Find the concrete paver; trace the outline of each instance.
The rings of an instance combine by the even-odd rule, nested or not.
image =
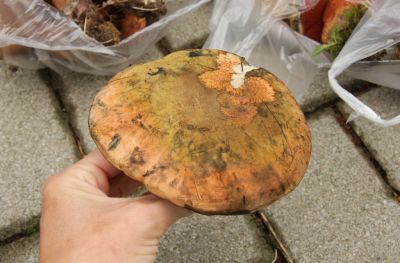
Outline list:
[[[219,216],[211,217],[199,215],[193,215],[192,217],[183,219],[176,224],[162,237],[156,263],[205,262],[249,262],[253,263],[264,262],[272,262],[274,255],[274,251],[265,241],[263,232],[257,228],[251,216]],[[2,263],[9,263],[22,262],[30,263],[37,262],[39,251],[39,234],[33,236],[21,239],[10,244],[0,247],[0,258]]]
[[[108,81],[111,77],[98,76],[82,74],[68,71],[60,75],[52,71],[52,83],[59,91],[63,102],[69,115],[70,121],[79,139],[82,146],[87,153],[95,149],[96,147],[90,135],[88,127],[88,117],[92,101],[97,93]]]
[[[363,155],[361,151],[355,147],[348,135],[343,132],[330,110],[325,110],[310,116],[309,123],[312,131],[313,147],[312,158],[307,172],[303,180],[297,188],[285,198],[279,200],[264,211],[270,216],[292,254],[296,262],[397,262],[400,257],[400,245],[398,241],[400,236],[400,204],[390,197],[387,189],[377,173]]]
[[[321,69],[314,79],[310,86],[303,96],[299,101],[300,106],[304,112],[313,112],[319,107],[324,104],[329,103],[339,98],[338,97],[335,92],[331,89],[328,78],[328,73],[327,69]],[[357,81],[343,74],[339,77],[339,81],[343,87],[349,90],[353,90],[356,86],[362,89],[364,85],[359,81]]]
[[[0,240],[30,228],[38,223],[38,217],[40,212],[41,194],[41,187],[47,177],[77,160],[77,153],[74,141],[60,116],[60,110],[51,90],[46,86],[36,71],[24,70],[19,69],[15,72],[9,70],[7,66],[0,62],[0,110],[1,114],[0,123],[0,143],[1,147],[0,156],[0,168],[2,176],[0,182]]]
[[[39,233],[29,237],[23,238],[19,240],[1,247],[0,248],[0,261],[3,263],[33,263],[38,262],[39,248]]]
[[[158,263],[215,262],[272,262],[274,255],[274,250],[265,242],[264,233],[256,225],[251,216],[209,216],[195,215],[191,217],[183,219],[171,228],[161,240],[157,261]]]
[[[388,177],[389,182],[392,187],[400,191],[400,159],[397,157],[400,156],[400,130],[398,126],[386,128],[381,127],[363,118],[358,118],[350,123],[351,125],[377,161],[379,162],[386,172]],[[369,91],[359,96],[360,99],[376,111],[381,114],[382,118],[387,119],[392,118],[400,114],[400,107],[399,103],[400,99],[400,91],[387,88],[381,87]],[[347,117],[353,111],[344,103],[339,103],[339,108]]]
[[[212,14],[213,6],[213,0],[201,7],[193,13],[183,18],[174,25],[168,28],[165,38],[168,48],[170,52],[179,50],[183,49],[194,48],[201,48],[207,38],[209,33],[208,24]]]

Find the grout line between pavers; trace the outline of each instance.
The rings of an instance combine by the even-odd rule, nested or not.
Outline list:
[[[86,151],[84,149],[82,145],[81,140],[72,124],[70,120],[69,112],[66,109],[60,94],[58,90],[56,89],[51,85],[51,89],[52,88],[56,98],[62,109],[65,115],[65,120],[70,131],[72,135],[80,155],[80,157],[82,157],[86,155]]]
[[[50,69],[43,69],[37,71],[39,76],[45,83],[50,90],[53,93],[55,101],[56,101],[60,116],[64,122],[64,125],[62,125],[66,130],[67,133],[70,133],[76,145],[80,157],[82,157],[86,154],[80,142],[80,140],[75,131],[70,121],[69,113],[67,111],[62,100],[61,96],[58,91],[52,84],[50,73]],[[38,232],[40,227],[39,218],[34,217],[32,220],[37,222],[30,227],[21,230],[21,232],[13,234],[13,235],[6,238],[0,241],[0,246],[2,246],[15,242],[19,240],[33,235]]]
[[[0,247],[3,246],[4,246],[19,240],[25,238],[29,237],[39,232],[40,226],[40,224],[38,223],[37,223],[30,228],[26,229],[19,233],[17,233],[3,240],[0,240]],[[39,221],[39,219],[36,220]]]
[[[283,240],[275,229],[271,221],[266,214],[261,211],[258,211],[253,214],[263,223],[264,229],[270,237],[273,240],[274,244],[270,244],[275,250],[276,255],[274,261],[271,263],[276,262],[293,263],[295,262],[292,257],[290,253],[288,248],[287,248],[282,240]]]
[[[80,138],[74,126],[71,121],[71,117],[69,111],[68,111],[61,94],[60,93],[59,89],[55,88],[54,85],[52,77],[52,73],[51,69],[43,69],[45,70],[41,70],[41,73],[42,77],[53,93],[60,109],[61,109],[63,115],[63,119],[65,122],[69,131],[72,136],[74,140],[80,156],[81,158],[86,155],[86,151],[85,151]]]
[[[66,108],[59,92],[52,84],[50,73],[50,69],[45,69],[37,71],[42,79],[51,90],[52,91],[56,101],[58,103],[59,109],[61,109],[61,116],[67,126],[68,129],[73,138],[77,148],[79,152],[80,157],[82,157],[86,154],[78,136],[70,120],[69,114]],[[39,231],[40,225],[41,224],[37,223],[31,228],[22,230],[20,233],[17,233],[3,240],[0,240],[0,246],[3,246],[27,237],[31,236]]]
[[[330,107],[334,111],[335,118],[344,131],[346,133],[350,136],[354,145],[362,150],[368,160],[373,166],[379,175],[380,179],[383,181],[384,185],[391,193],[394,199],[400,202],[400,191],[392,187],[389,182],[386,170],[383,167],[379,161],[375,158],[373,154],[368,147],[361,138],[356,132],[351,125],[347,124],[347,119],[338,108],[336,104]]]

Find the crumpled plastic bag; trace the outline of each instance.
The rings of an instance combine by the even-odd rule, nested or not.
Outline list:
[[[99,75],[112,75],[127,67],[144,54],[148,48],[164,36],[166,29],[180,18],[192,12],[211,0],[166,0],[167,14],[158,21],[122,41],[117,45],[107,47],[87,36],[76,23],[42,0],[1,0],[0,5],[0,48],[4,48],[0,52],[0,57],[8,63],[25,68],[37,69],[44,67],[49,67],[56,71],[61,71],[66,68],[74,71]]]
[[[292,30],[282,19],[288,17],[293,14],[307,10],[316,4],[318,0],[236,0],[230,1],[216,0],[210,26],[211,34],[203,47],[208,48],[216,48],[236,53],[244,57],[253,65],[266,68],[279,77],[292,91],[297,99],[303,97],[320,68],[329,67],[328,76],[332,89],[356,112],[351,117],[363,116],[383,126],[388,126],[400,123],[400,115],[390,120],[384,120],[370,108],[342,87],[336,79],[341,73],[346,72],[350,77],[372,82],[379,85],[400,89],[400,60],[373,62],[360,61],[366,58],[400,42],[400,0],[369,0],[369,10],[360,22],[338,56],[332,61],[329,56],[323,53],[315,57],[312,53],[320,44]]]
[[[351,76],[355,78],[367,81],[380,85],[400,90],[400,60],[370,62],[361,60],[388,48],[400,42],[400,0],[371,0],[369,10],[360,22],[350,38],[340,53],[333,62],[328,73],[329,81],[334,91],[355,111],[350,117],[350,119],[357,117],[362,116],[382,126],[392,126],[400,123],[400,115],[388,120],[383,119],[372,109],[366,105],[349,92],[339,85],[336,77],[345,71]]]

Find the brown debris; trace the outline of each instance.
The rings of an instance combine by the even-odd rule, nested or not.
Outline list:
[[[159,20],[166,13],[165,0],[46,0],[46,2],[52,5],[76,22],[88,36],[93,38],[105,45],[116,45],[122,40],[141,30],[147,26]]]
[[[81,19],[79,24],[84,31],[88,36],[93,38],[105,45],[112,45],[121,41],[121,34],[115,26],[111,22],[103,20],[98,14],[93,11],[95,10],[88,10],[86,14],[85,18]]]
[[[121,29],[122,37],[126,38],[141,30],[146,27],[146,19],[143,17],[139,17],[133,13],[127,13],[124,18],[121,25]]]

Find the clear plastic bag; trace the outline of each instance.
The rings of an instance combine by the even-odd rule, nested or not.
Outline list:
[[[320,44],[292,30],[282,19],[302,10],[306,10],[314,6],[318,0],[299,0],[295,1],[291,0],[286,1],[278,0],[236,0],[232,1],[216,0],[214,6],[213,16],[210,23],[210,29],[211,33],[204,46],[206,48],[215,48],[230,51],[238,54],[244,57],[253,65],[262,67],[268,69],[286,83],[298,100],[303,95],[315,76],[318,72],[318,68],[330,63],[330,60],[323,54],[313,58],[312,54],[313,50]]]
[[[316,4],[317,0],[236,0],[232,1],[216,0],[212,19],[210,25],[211,34],[204,47],[221,49],[233,52],[245,57],[253,65],[263,67],[275,74],[291,89],[297,99],[303,96],[321,67],[330,67],[328,77],[333,90],[357,112],[356,116],[363,116],[384,126],[400,123],[400,117],[387,121],[383,120],[371,109],[340,86],[335,78],[345,71],[352,77],[373,82],[377,84],[400,89],[400,61],[363,62],[359,61],[400,42],[400,0],[368,0],[370,8],[349,39],[341,52],[333,62],[324,52],[317,56],[312,56],[313,52],[320,44],[292,30],[282,19],[294,13],[307,10]]]
[[[400,0],[372,0],[370,4],[369,10],[360,22],[347,42],[340,53],[333,62],[328,74],[330,84],[334,91],[355,111],[349,118],[352,119],[362,116],[382,126],[392,126],[400,123],[400,115],[391,119],[387,120],[382,119],[375,111],[366,105],[342,87],[337,81],[336,77],[345,71],[350,76],[384,86],[400,90],[400,60],[382,61],[370,62],[361,60],[388,48],[400,42]]]
[[[145,53],[147,48],[158,41],[165,34],[165,29],[179,18],[192,12],[211,0],[166,0],[167,14],[158,21],[122,41],[118,45],[107,47],[87,36],[76,23],[46,3],[42,0],[1,0],[0,5],[0,48],[4,48],[0,52],[0,56],[8,63],[27,68],[35,69],[48,66],[54,70],[59,71],[65,68],[78,72],[102,75],[112,75],[127,67]]]

